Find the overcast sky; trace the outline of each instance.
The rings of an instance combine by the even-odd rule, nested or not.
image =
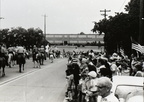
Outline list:
[[[44,17],[43,15],[47,14],[46,21],[46,33],[51,34],[77,34],[81,32],[83,32],[86,34],[92,33],[91,30],[95,24],[91,23],[96,20],[97,22],[105,17],[101,15],[101,14],[105,13],[99,11],[105,9],[110,10],[112,11],[107,13],[108,16],[114,16],[116,11],[117,12],[124,12],[125,5],[127,5],[130,0],[0,0],[1,1],[0,8],[0,16],[4,18],[5,19],[1,19],[0,23],[0,27],[1,29],[15,27],[22,27],[26,29],[33,27],[34,28],[39,28],[43,30],[44,28]]]

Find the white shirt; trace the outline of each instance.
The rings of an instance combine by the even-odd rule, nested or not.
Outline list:
[[[91,86],[89,90],[92,92],[98,91],[97,90],[97,86],[96,88],[97,83],[97,79],[92,79],[90,80]]]
[[[98,96],[98,101],[96,102],[119,102],[119,100],[115,97],[113,93],[112,93],[107,96],[103,98],[100,96]]]
[[[26,51],[23,47],[19,47],[17,51],[19,53],[25,53]]]

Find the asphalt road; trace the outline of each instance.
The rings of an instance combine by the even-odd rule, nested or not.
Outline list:
[[[4,77],[0,77],[0,102],[63,102],[65,94],[66,88],[66,83],[65,74],[67,59],[63,58],[65,59],[55,59],[54,63],[50,63],[47,59],[41,69],[35,68],[33,68],[33,64],[31,59],[29,60],[27,60],[27,62],[25,66],[25,70],[23,73],[19,73],[18,70],[18,66],[14,66],[13,68],[6,68],[6,76]]]

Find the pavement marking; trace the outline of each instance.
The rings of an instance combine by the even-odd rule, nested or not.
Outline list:
[[[27,72],[20,75],[5,81],[2,82],[0,82],[0,87],[7,85],[7,84],[12,83],[12,82],[21,79],[21,78],[24,78],[24,77],[28,76],[34,73],[34,72],[38,72],[38,71],[44,70],[46,68],[54,65],[53,64],[59,63],[64,60],[56,60],[55,62],[47,64],[46,66],[41,66],[41,68],[38,70],[38,69],[34,69],[32,71]],[[57,62],[55,63],[55,62]]]
[[[0,83],[0,87],[1,87],[7,84],[19,79],[25,77],[27,75],[29,75],[36,71],[39,71],[36,69],[33,70],[26,73],[24,73],[20,75],[5,81]]]
[[[45,66],[41,66],[40,70],[36,69],[34,69],[31,71],[27,72],[15,77],[0,83],[0,87],[4,86],[15,81],[30,75],[34,73],[45,69],[49,67],[53,66],[53,64],[56,64],[61,62],[64,60],[57,60],[52,63],[50,63]],[[66,96],[63,101],[64,102],[68,102],[68,99],[67,101]],[[43,97],[40,97],[40,99],[43,99]]]

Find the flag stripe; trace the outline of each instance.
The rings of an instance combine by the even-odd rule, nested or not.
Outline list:
[[[132,43],[132,49],[133,49],[142,53],[144,53],[144,47],[139,44]]]

